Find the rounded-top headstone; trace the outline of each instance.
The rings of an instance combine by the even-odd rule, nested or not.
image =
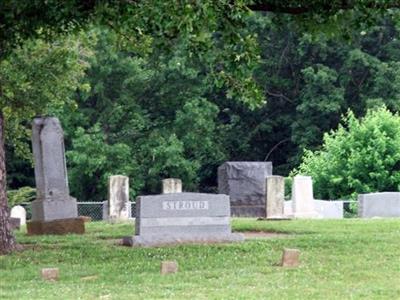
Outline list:
[[[14,206],[11,210],[11,214],[10,217],[15,218],[21,219],[20,220],[20,225],[25,225],[26,223],[26,211],[24,207],[20,205],[16,205],[18,206]]]

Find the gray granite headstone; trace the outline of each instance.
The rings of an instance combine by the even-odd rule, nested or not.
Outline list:
[[[35,176],[37,195],[36,199],[32,203],[32,221],[48,221],[60,219],[77,218],[77,206],[76,199],[69,195],[69,191],[65,155],[63,130],[58,119],[54,117],[35,118],[33,122],[32,133],[32,144],[35,167]]]
[[[248,217],[265,217],[265,183],[266,177],[272,175],[272,162],[226,162],[218,168],[218,190],[220,194],[225,194],[230,196],[231,208],[231,216]]]
[[[400,217],[400,192],[381,192],[383,193],[378,193],[362,194],[358,195],[358,213],[360,218],[384,217],[393,218]]]
[[[131,246],[152,246],[166,244],[193,242],[222,242],[239,241],[243,240],[243,236],[239,234],[235,234],[231,232],[230,219],[230,208],[229,197],[225,195],[194,193],[176,193],[148,196],[141,196],[137,198],[136,205],[135,236],[131,237],[127,237],[123,239],[123,244]]]

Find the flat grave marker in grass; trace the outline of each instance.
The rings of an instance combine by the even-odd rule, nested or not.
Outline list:
[[[57,268],[44,268],[42,269],[41,270],[41,275],[44,280],[49,281],[57,281],[59,278],[59,269]]]
[[[175,261],[162,261],[161,264],[160,271],[161,275],[164,275],[176,273],[178,272],[178,263]]]
[[[295,267],[299,266],[300,262],[299,258],[300,256],[300,250],[296,249],[292,249],[286,248],[283,250],[282,257],[281,266],[284,267]]]

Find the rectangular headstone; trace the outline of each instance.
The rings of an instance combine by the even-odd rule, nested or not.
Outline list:
[[[150,196],[141,196],[137,198],[136,207],[135,236],[124,238],[123,243],[126,245],[150,246],[162,244],[192,242],[213,242],[238,241],[244,238],[240,235],[231,233],[230,218],[230,208],[229,197],[225,195],[194,193],[177,193],[175,194],[166,194]]]
[[[319,216],[314,207],[313,202],[313,193],[312,178],[309,176],[296,176],[293,178],[292,193],[292,212],[294,218],[318,218]]]
[[[174,193],[181,193],[182,191],[182,182],[180,179],[174,178],[168,178],[162,180],[162,192],[163,194]]]
[[[108,197],[108,218],[114,220],[125,220],[129,219],[130,215],[129,194],[129,178],[126,176],[119,175],[109,176]]]
[[[362,194],[358,195],[358,213],[360,218],[384,217],[393,218],[400,217],[400,192],[381,192],[383,193],[378,193]]]
[[[272,162],[226,162],[218,168],[218,190],[220,194],[225,194],[230,196],[231,206],[231,216],[248,217],[265,217],[265,181],[266,177],[272,175]]]
[[[278,219],[284,217],[284,177],[280,176],[267,176],[266,181],[266,218],[273,219]]]

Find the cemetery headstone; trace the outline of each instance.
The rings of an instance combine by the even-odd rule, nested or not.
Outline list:
[[[312,178],[309,176],[296,176],[293,178],[292,193],[292,212],[294,218],[319,218],[320,216],[316,211],[313,204],[313,193]]]
[[[285,248],[283,251],[282,257],[281,266],[286,267],[297,267],[300,263],[299,257],[300,255],[300,250],[296,249],[291,249]]]
[[[266,181],[266,198],[265,203],[266,201],[266,219],[284,219],[284,181],[284,177],[280,176],[267,176]]]
[[[77,217],[77,200],[69,195],[69,191],[65,155],[63,130],[58,119],[53,117],[40,117],[34,119],[32,129],[32,145],[35,167],[35,176],[37,196],[32,203],[32,220],[27,223],[27,230],[29,235],[42,234],[84,233],[84,224],[83,220]]]
[[[103,202],[103,219],[107,219],[115,221],[129,220],[131,213],[130,215],[131,208],[129,198],[129,178],[126,176],[119,175],[109,176],[108,195],[108,201]]]
[[[173,194],[166,194],[147,196],[141,196],[137,198],[136,205],[135,235],[123,238],[123,244],[129,246],[154,246],[168,244],[198,242],[228,242],[241,241],[245,238],[240,234],[231,233],[230,218],[230,208],[229,197],[225,195],[215,194],[191,193],[177,193]]]
[[[315,200],[315,198],[312,202],[315,210],[321,219],[343,219],[344,215],[344,202],[340,200],[334,200],[330,201],[326,200]],[[288,216],[289,216],[293,215],[292,208],[292,201],[285,201],[284,204],[284,214]]]
[[[12,207],[10,215],[10,217],[17,218],[21,219],[20,220],[20,225],[25,225],[26,223],[26,211],[24,207],[20,205],[18,205],[13,207]]]
[[[381,192],[383,193],[378,193],[362,194],[358,195],[358,213],[360,218],[370,218],[374,217],[393,218],[400,217],[400,192]]]
[[[162,192],[163,194],[174,193],[181,193],[182,191],[182,182],[180,179],[174,178],[168,178],[162,180]]]
[[[41,275],[44,280],[49,281],[57,281],[59,278],[59,269],[57,268],[44,268],[42,269],[41,270]]]
[[[178,265],[176,261],[163,261],[162,263],[161,261],[160,273],[163,275],[177,273],[178,271]]]
[[[272,162],[226,162],[218,168],[218,190],[220,194],[225,194],[230,196],[231,206],[231,216],[248,217],[265,217],[266,213],[265,200],[265,177],[272,175]]]

